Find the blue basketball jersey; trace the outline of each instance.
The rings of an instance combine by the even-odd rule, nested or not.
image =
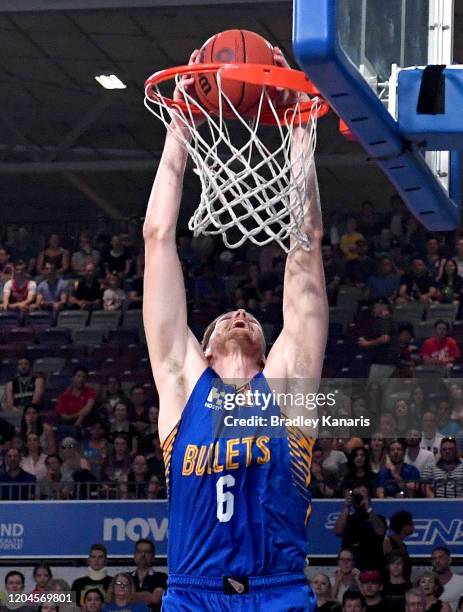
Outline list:
[[[299,430],[291,427],[258,425],[227,427],[225,419],[232,414],[225,406],[227,387],[210,367],[200,377],[184,409],[181,419],[163,444],[169,500],[169,525],[168,556],[169,574],[210,577],[231,576],[260,576],[303,572],[307,548],[306,527],[310,512],[310,496],[309,492],[311,453],[314,440],[307,440]],[[264,416],[269,424],[271,416],[279,417],[280,409],[274,402],[264,411],[259,404],[239,408],[239,416]],[[250,383],[250,390],[271,394],[266,378],[259,372]]]

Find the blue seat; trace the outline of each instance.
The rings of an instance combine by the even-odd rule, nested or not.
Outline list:
[[[60,394],[67,389],[70,385],[72,381],[72,376],[65,374],[55,372],[55,373],[50,374],[47,384],[47,388],[49,391],[53,391],[58,394]]]
[[[5,342],[8,344],[14,344],[19,345],[30,344],[34,342],[35,336],[35,332],[33,328],[29,327],[16,327],[10,329],[5,335]]]
[[[24,354],[32,364],[36,359],[40,359],[45,357],[50,356],[50,349],[46,346],[36,344],[32,344],[25,347]]]
[[[139,341],[139,337],[138,332],[136,328],[121,328],[117,329],[109,330],[108,335],[108,342],[112,344],[118,344],[122,345],[137,344]]]
[[[21,324],[21,317],[20,313],[14,312],[0,312],[0,328],[7,327],[19,327]]]
[[[71,332],[66,328],[50,328],[40,332],[38,336],[38,340],[39,344],[51,346],[57,346],[69,344],[71,340]]]
[[[16,375],[16,363],[14,359],[4,359],[0,364],[0,384],[4,384],[13,379]]]
[[[53,313],[50,311],[36,311],[25,315],[24,324],[33,328],[37,331],[47,329],[53,326],[54,320]]]

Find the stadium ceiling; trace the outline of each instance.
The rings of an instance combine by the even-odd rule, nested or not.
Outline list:
[[[164,129],[143,107],[143,84],[147,76],[159,69],[184,63],[191,51],[216,32],[235,27],[253,30],[263,35],[291,56],[292,2],[285,0],[214,0],[208,3],[197,0],[0,0],[0,89],[2,93],[0,111],[0,171],[3,199],[12,205],[16,202],[84,198],[114,217],[126,214],[128,202],[144,206],[164,138]],[[359,147],[346,141],[338,134],[336,117],[332,116],[319,124],[318,165],[322,188],[338,190],[347,183],[359,197],[367,197],[364,187],[367,159]],[[104,90],[94,79],[94,75],[113,72],[128,85],[126,90]],[[382,190],[387,186],[378,170],[372,165],[368,170],[368,177]]]

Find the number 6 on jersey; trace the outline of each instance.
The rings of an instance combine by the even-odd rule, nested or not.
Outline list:
[[[216,484],[217,500],[217,519],[221,522],[229,522],[234,512],[234,495],[229,491],[225,491],[226,487],[231,488],[235,483],[235,478],[229,474],[219,478]]]

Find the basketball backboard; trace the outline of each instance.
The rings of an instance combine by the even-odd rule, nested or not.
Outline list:
[[[397,77],[399,71],[409,67],[451,63],[453,43],[453,0],[332,0],[295,0],[293,44],[295,55],[301,66],[352,132],[371,158],[377,161],[415,216],[429,229],[442,230],[456,228],[459,218],[458,203],[452,200],[452,187],[459,183],[451,175],[451,169],[456,167],[449,152],[426,152],[404,140],[398,128]]]

